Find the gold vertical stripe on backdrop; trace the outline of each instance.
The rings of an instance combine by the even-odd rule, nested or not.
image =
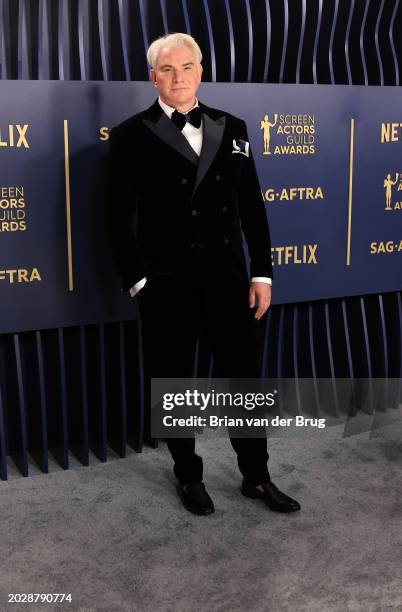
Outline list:
[[[352,217],[352,210],[353,188],[353,173],[354,151],[354,119],[351,119],[350,128],[350,148],[349,171],[349,186],[348,209],[348,221],[347,240],[347,244],[346,265],[349,266],[350,264],[351,239]]]
[[[69,154],[68,124],[68,120],[64,120],[64,144],[65,166],[65,181],[66,203],[67,238],[68,269],[69,289],[71,292],[73,289],[73,281],[72,258],[71,222],[71,207],[70,184]]]

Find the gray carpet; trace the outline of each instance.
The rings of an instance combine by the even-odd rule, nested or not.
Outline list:
[[[205,481],[217,507],[214,516],[195,517],[184,510],[177,499],[170,460],[164,444],[157,450],[146,448],[141,455],[130,451],[126,460],[113,456],[103,465],[93,457],[90,468],[73,461],[71,470],[63,471],[53,462],[48,476],[37,472],[25,479],[11,469],[10,481],[1,483],[1,567],[0,610],[140,611],[204,612],[227,611],[387,612],[402,609],[402,518],[401,485],[402,444],[397,440],[375,438],[363,434],[345,439],[331,439],[324,436],[276,438],[269,441],[271,477],[279,486],[302,503],[302,511],[289,516],[273,513],[259,502],[243,498],[239,493],[240,478],[228,439],[210,437],[197,442],[206,464]],[[61,605],[6,604],[9,592],[72,592],[73,603]]]

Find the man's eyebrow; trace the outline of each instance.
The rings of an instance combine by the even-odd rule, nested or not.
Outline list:
[[[164,64],[160,66],[160,70],[161,69],[168,67],[172,68],[173,66],[169,64]],[[184,64],[182,64],[183,67],[191,65],[194,65],[194,62],[187,62]]]

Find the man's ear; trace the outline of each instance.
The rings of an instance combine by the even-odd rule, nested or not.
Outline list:
[[[155,68],[150,68],[149,75],[151,81],[155,84],[156,82],[156,73],[154,69]]]

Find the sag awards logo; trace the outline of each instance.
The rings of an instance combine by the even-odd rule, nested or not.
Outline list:
[[[0,233],[26,231],[27,227],[26,218],[26,200],[23,186],[10,186],[6,187],[0,187]],[[32,268],[18,268],[0,269],[0,280],[11,285],[28,282],[41,282],[42,278],[41,274],[37,267]]]
[[[13,232],[24,231],[27,229],[26,220],[26,202],[24,194],[24,187],[20,186],[13,186],[11,187],[0,187],[0,232]]]
[[[315,139],[316,133],[315,116],[308,114],[274,114],[272,118],[266,113],[260,123],[260,129],[263,135],[263,155],[306,155],[315,153]]]
[[[389,173],[384,180],[383,186],[385,191],[385,209],[383,209],[387,211],[398,210],[402,210],[402,201],[394,201],[398,196],[394,197],[394,193],[402,191],[402,174],[398,173],[395,174],[394,180],[390,173]]]

